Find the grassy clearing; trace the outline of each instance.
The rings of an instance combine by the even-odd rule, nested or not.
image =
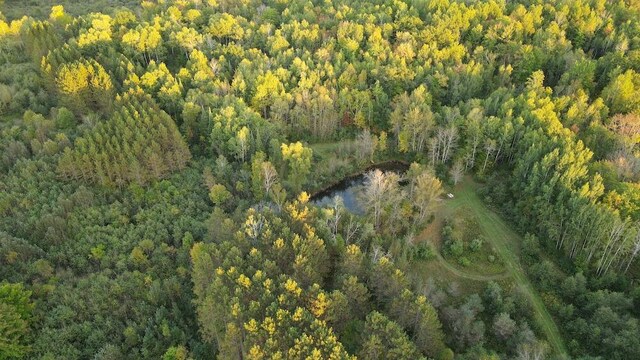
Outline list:
[[[469,273],[452,266],[440,258],[429,261],[420,261],[411,263],[410,270],[406,272],[412,282],[418,289],[429,288],[433,285],[440,289],[444,290],[451,295],[452,305],[458,306],[463,303],[467,296],[481,293],[485,288],[488,281],[494,281],[501,285],[504,289],[508,289],[514,286],[512,279],[506,275],[486,276]]]
[[[315,143],[310,145],[314,152],[314,154],[319,154],[324,156],[333,155],[342,151],[346,147],[354,147],[354,141],[349,139],[343,140],[335,142]]]
[[[531,303],[535,313],[535,321],[543,331],[556,357],[561,359],[568,358],[566,347],[555,323],[544,304],[538,293],[527,277],[520,263],[519,258],[522,239],[496,214],[484,205],[475,191],[476,185],[471,179],[466,180],[451,190],[456,198],[443,200],[435,220],[420,236],[421,240],[429,241],[436,247],[437,259],[427,267],[423,264],[419,265],[413,270],[419,273],[431,275],[435,268],[440,268],[436,273],[448,280],[455,281],[479,281],[496,280],[489,275],[480,274],[452,265],[439,255],[442,241],[440,235],[443,219],[453,215],[462,207],[470,209],[476,218],[487,241],[499,256],[507,273],[502,275],[514,281],[516,286],[520,287]]]
[[[485,234],[479,223],[478,219],[473,210],[466,206],[460,206],[450,217],[446,219],[447,229],[450,229],[448,237],[449,245],[445,242],[440,252],[447,261],[452,264],[457,264],[467,272],[484,275],[497,275],[505,273],[505,269],[492,244],[486,240],[487,233]],[[461,253],[454,254],[454,248]],[[444,237],[444,228],[440,231]]]

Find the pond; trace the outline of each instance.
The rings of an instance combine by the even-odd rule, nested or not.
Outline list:
[[[378,169],[384,172],[392,171],[397,173],[402,174],[408,169],[408,165],[398,161],[391,161],[371,166],[360,173],[346,178],[322,191],[317,193],[311,197],[311,202],[315,205],[322,207],[332,205],[335,197],[338,196],[342,198],[345,208],[354,214],[363,215],[365,210],[358,203],[357,195],[365,180],[365,174],[369,171]]]

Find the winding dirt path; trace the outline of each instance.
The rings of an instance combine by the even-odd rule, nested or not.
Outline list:
[[[459,277],[477,281],[495,281],[507,278],[511,275],[505,271],[501,273],[488,275],[470,273],[462,270],[450,263],[445,259],[441,255],[439,251],[436,251],[436,258],[442,266],[450,272]]]

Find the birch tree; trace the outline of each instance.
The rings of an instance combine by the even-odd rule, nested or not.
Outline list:
[[[375,228],[380,229],[381,219],[385,212],[387,205],[400,201],[401,195],[399,184],[400,178],[398,174],[391,172],[385,173],[378,169],[365,173],[365,182],[363,190],[360,197],[365,208],[372,218]]]
[[[485,142],[484,146],[485,152],[485,157],[482,169],[483,174],[485,170],[489,159],[492,158],[496,150],[496,144],[495,140],[489,139],[488,138]]]
[[[435,138],[431,142],[431,159],[433,164],[441,163],[445,163],[449,160],[456,148],[458,139],[458,133],[457,128],[453,126],[443,127],[437,129]]]
[[[464,167],[460,161],[456,161],[458,162],[455,162],[449,173],[454,184],[455,185],[457,185],[459,181],[463,179],[464,173]]]
[[[413,91],[410,95],[406,92],[396,97],[392,104],[393,111],[390,115],[390,120],[395,134],[398,141],[398,150],[402,152],[422,152],[426,145],[435,121],[434,116],[431,110],[431,96],[423,85]]]
[[[340,223],[344,213],[344,206],[342,198],[336,195],[333,200],[330,209],[325,209],[327,218],[327,225],[331,231],[333,242],[335,243],[337,239],[338,231]]]
[[[637,256],[640,252],[640,227],[639,229],[637,225],[634,230],[636,231],[635,237],[633,238],[632,245],[630,253],[626,262],[626,266],[624,268],[624,272],[627,273],[631,265]]]
[[[440,180],[431,173],[427,171],[425,171],[415,179],[414,203],[418,210],[418,213],[416,219],[418,223],[423,222],[433,209],[437,201],[442,194],[442,184]]]
[[[465,122],[465,133],[467,150],[465,157],[465,171],[474,167],[477,153],[480,145],[482,132],[481,127],[481,121],[483,117],[482,110],[481,108],[474,108],[469,113]]]
[[[358,158],[363,159],[368,159],[369,161],[373,161],[373,156],[375,152],[376,146],[376,138],[372,135],[368,129],[365,129],[358,135],[356,140],[357,152]]]
[[[617,220],[611,225],[608,237],[606,240],[605,248],[602,252],[597,269],[597,274],[600,275],[607,273],[612,264],[616,261],[625,243],[627,236],[627,223],[623,221]]]
[[[264,161],[262,165],[263,189],[264,187],[265,194],[269,194],[274,184],[276,184],[278,180],[278,175],[276,170],[272,163],[268,161]]]

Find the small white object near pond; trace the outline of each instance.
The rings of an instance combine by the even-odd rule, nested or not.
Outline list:
[[[454,198],[454,195],[452,193],[448,193],[447,196],[449,198]]]

